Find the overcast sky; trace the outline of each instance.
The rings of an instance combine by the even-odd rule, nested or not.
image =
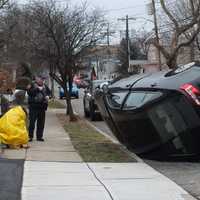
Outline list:
[[[117,33],[114,38],[112,38],[113,43],[114,42],[118,42],[119,36],[121,30],[121,34],[125,28],[125,22],[119,21],[116,19],[120,18],[124,18],[127,14],[130,18],[131,17],[137,18],[137,20],[130,20],[129,24],[130,30],[130,37],[131,35],[132,29],[140,30],[144,28],[148,30],[148,31],[152,29],[153,25],[150,21],[145,20],[145,18],[151,19],[152,17],[147,15],[147,13],[146,4],[151,1],[149,0],[87,0],[87,2],[89,6],[89,8],[99,8],[105,11],[106,15],[107,18],[110,23],[113,30]],[[86,1],[84,0],[70,0],[71,3],[78,4]],[[64,2],[68,2],[68,0],[59,0],[57,1]],[[21,2],[25,2],[28,0],[17,0]]]
[[[129,24],[130,30],[130,36],[131,34],[131,29],[133,29],[140,30],[144,28],[148,30],[148,31],[152,29],[153,24],[149,21],[145,20],[145,18],[151,19],[151,16],[148,16],[147,13],[146,4],[150,2],[150,0],[87,0],[89,6],[95,8],[93,7],[98,7],[106,11],[106,15],[108,19],[113,25],[113,29],[117,32],[119,33],[121,29],[121,31],[125,30],[125,22],[120,21],[116,20],[119,18],[123,18],[127,15],[129,15],[129,17],[133,17],[138,19],[136,20],[130,20]],[[80,3],[83,1],[79,0],[73,0],[74,3]],[[115,42],[116,40],[117,39],[113,38]]]

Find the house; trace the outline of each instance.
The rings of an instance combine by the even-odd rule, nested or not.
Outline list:
[[[28,84],[30,80],[29,81],[30,76],[27,75],[27,73],[26,69],[23,65],[21,62],[21,64],[15,63],[2,63],[0,66],[0,93],[7,93],[7,92],[15,89],[17,85],[21,85],[19,86],[23,88]]]
[[[15,87],[16,78],[17,70],[17,65],[16,65],[12,63],[3,63],[2,65],[1,63],[0,70],[0,93],[7,93],[9,91],[14,89]]]
[[[186,47],[182,47],[179,51],[179,53],[177,59],[177,65],[181,65],[189,63],[195,60],[200,60],[200,51],[195,43],[193,43]],[[159,71],[159,66],[158,51],[157,49],[151,41],[155,39],[153,34],[152,36],[145,41],[149,45],[148,49],[148,53],[147,58],[148,56],[149,67],[154,71]],[[164,69],[168,68],[166,65],[166,61],[165,57],[164,57],[161,52],[161,63],[162,69]],[[170,51],[170,47],[167,42],[165,42],[164,47]],[[148,65],[144,68],[149,72]]]
[[[90,78],[91,70],[94,69],[98,79],[111,79],[117,76],[117,68],[120,62],[117,56],[118,56],[118,48],[120,48],[116,45],[104,46],[106,45],[100,45],[92,48],[87,49],[83,56],[81,60],[81,63],[82,69],[80,69],[78,73],[87,75],[88,78]]]

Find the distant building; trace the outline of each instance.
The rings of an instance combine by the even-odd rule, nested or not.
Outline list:
[[[98,46],[91,48],[87,49],[87,50],[81,60],[81,67],[79,71],[80,74],[87,75],[88,78],[90,79],[91,70],[94,68],[95,71],[98,79],[111,79],[116,77],[117,75],[117,68],[120,62],[118,58],[117,59],[118,53],[118,46],[110,45],[111,46],[106,46],[102,45],[104,46]]]
[[[15,64],[9,63],[3,63],[5,64],[1,64],[0,69],[0,93],[6,93],[10,90],[11,90],[15,88],[16,77],[17,71],[17,66]]]
[[[181,48],[179,51],[179,53],[177,59],[177,65],[181,65],[189,63],[195,60],[200,60],[200,51],[197,46],[193,43],[189,45],[189,46]],[[158,60],[158,51],[156,47],[154,45],[152,41],[153,40],[155,39],[153,34],[152,36],[145,41],[145,42],[149,44],[148,53],[148,61],[150,68],[156,71],[160,70],[159,69]],[[166,69],[167,68],[166,64],[166,60],[162,53],[161,54],[161,59],[162,69]],[[170,48],[171,47],[167,46],[167,41],[165,45],[164,43],[164,48],[169,49],[170,52]],[[147,65],[146,70],[148,67]]]

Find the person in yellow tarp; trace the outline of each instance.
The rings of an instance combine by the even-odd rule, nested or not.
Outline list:
[[[24,109],[20,106],[15,106],[17,107],[12,108],[7,112],[0,118],[0,143],[2,143],[7,145],[11,148],[29,147],[28,146],[28,132],[26,126],[26,121],[27,115]]]

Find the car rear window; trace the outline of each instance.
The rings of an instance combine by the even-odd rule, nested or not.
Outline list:
[[[179,66],[180,67],[173,69],[175,70],[172,70],[165,74],[165,77],[169,77],[174,75],[183,74],[181,73],[185,74],[184,73],[188,75],[189,73],[193,73],[193,74],[197,73],[195,71],[195,66],[199,71],[199,68],[197,64],[196,66],[194,62],[192,63],[190,63],[185,65]]]
[[[123,109],[132,109],[140,107],[147,103],[152,101],[162,96],[162,93],[160,92],[154,92],[140,91],[134,92],[136,91],[132,92],[131,92],[128,97],[124,105]]]
[[[127,95],[128,91],[124,91],[120,92],[116,92],[108,95],[107,98],[108,105],[114,108],[120,108],[126,95]]]

